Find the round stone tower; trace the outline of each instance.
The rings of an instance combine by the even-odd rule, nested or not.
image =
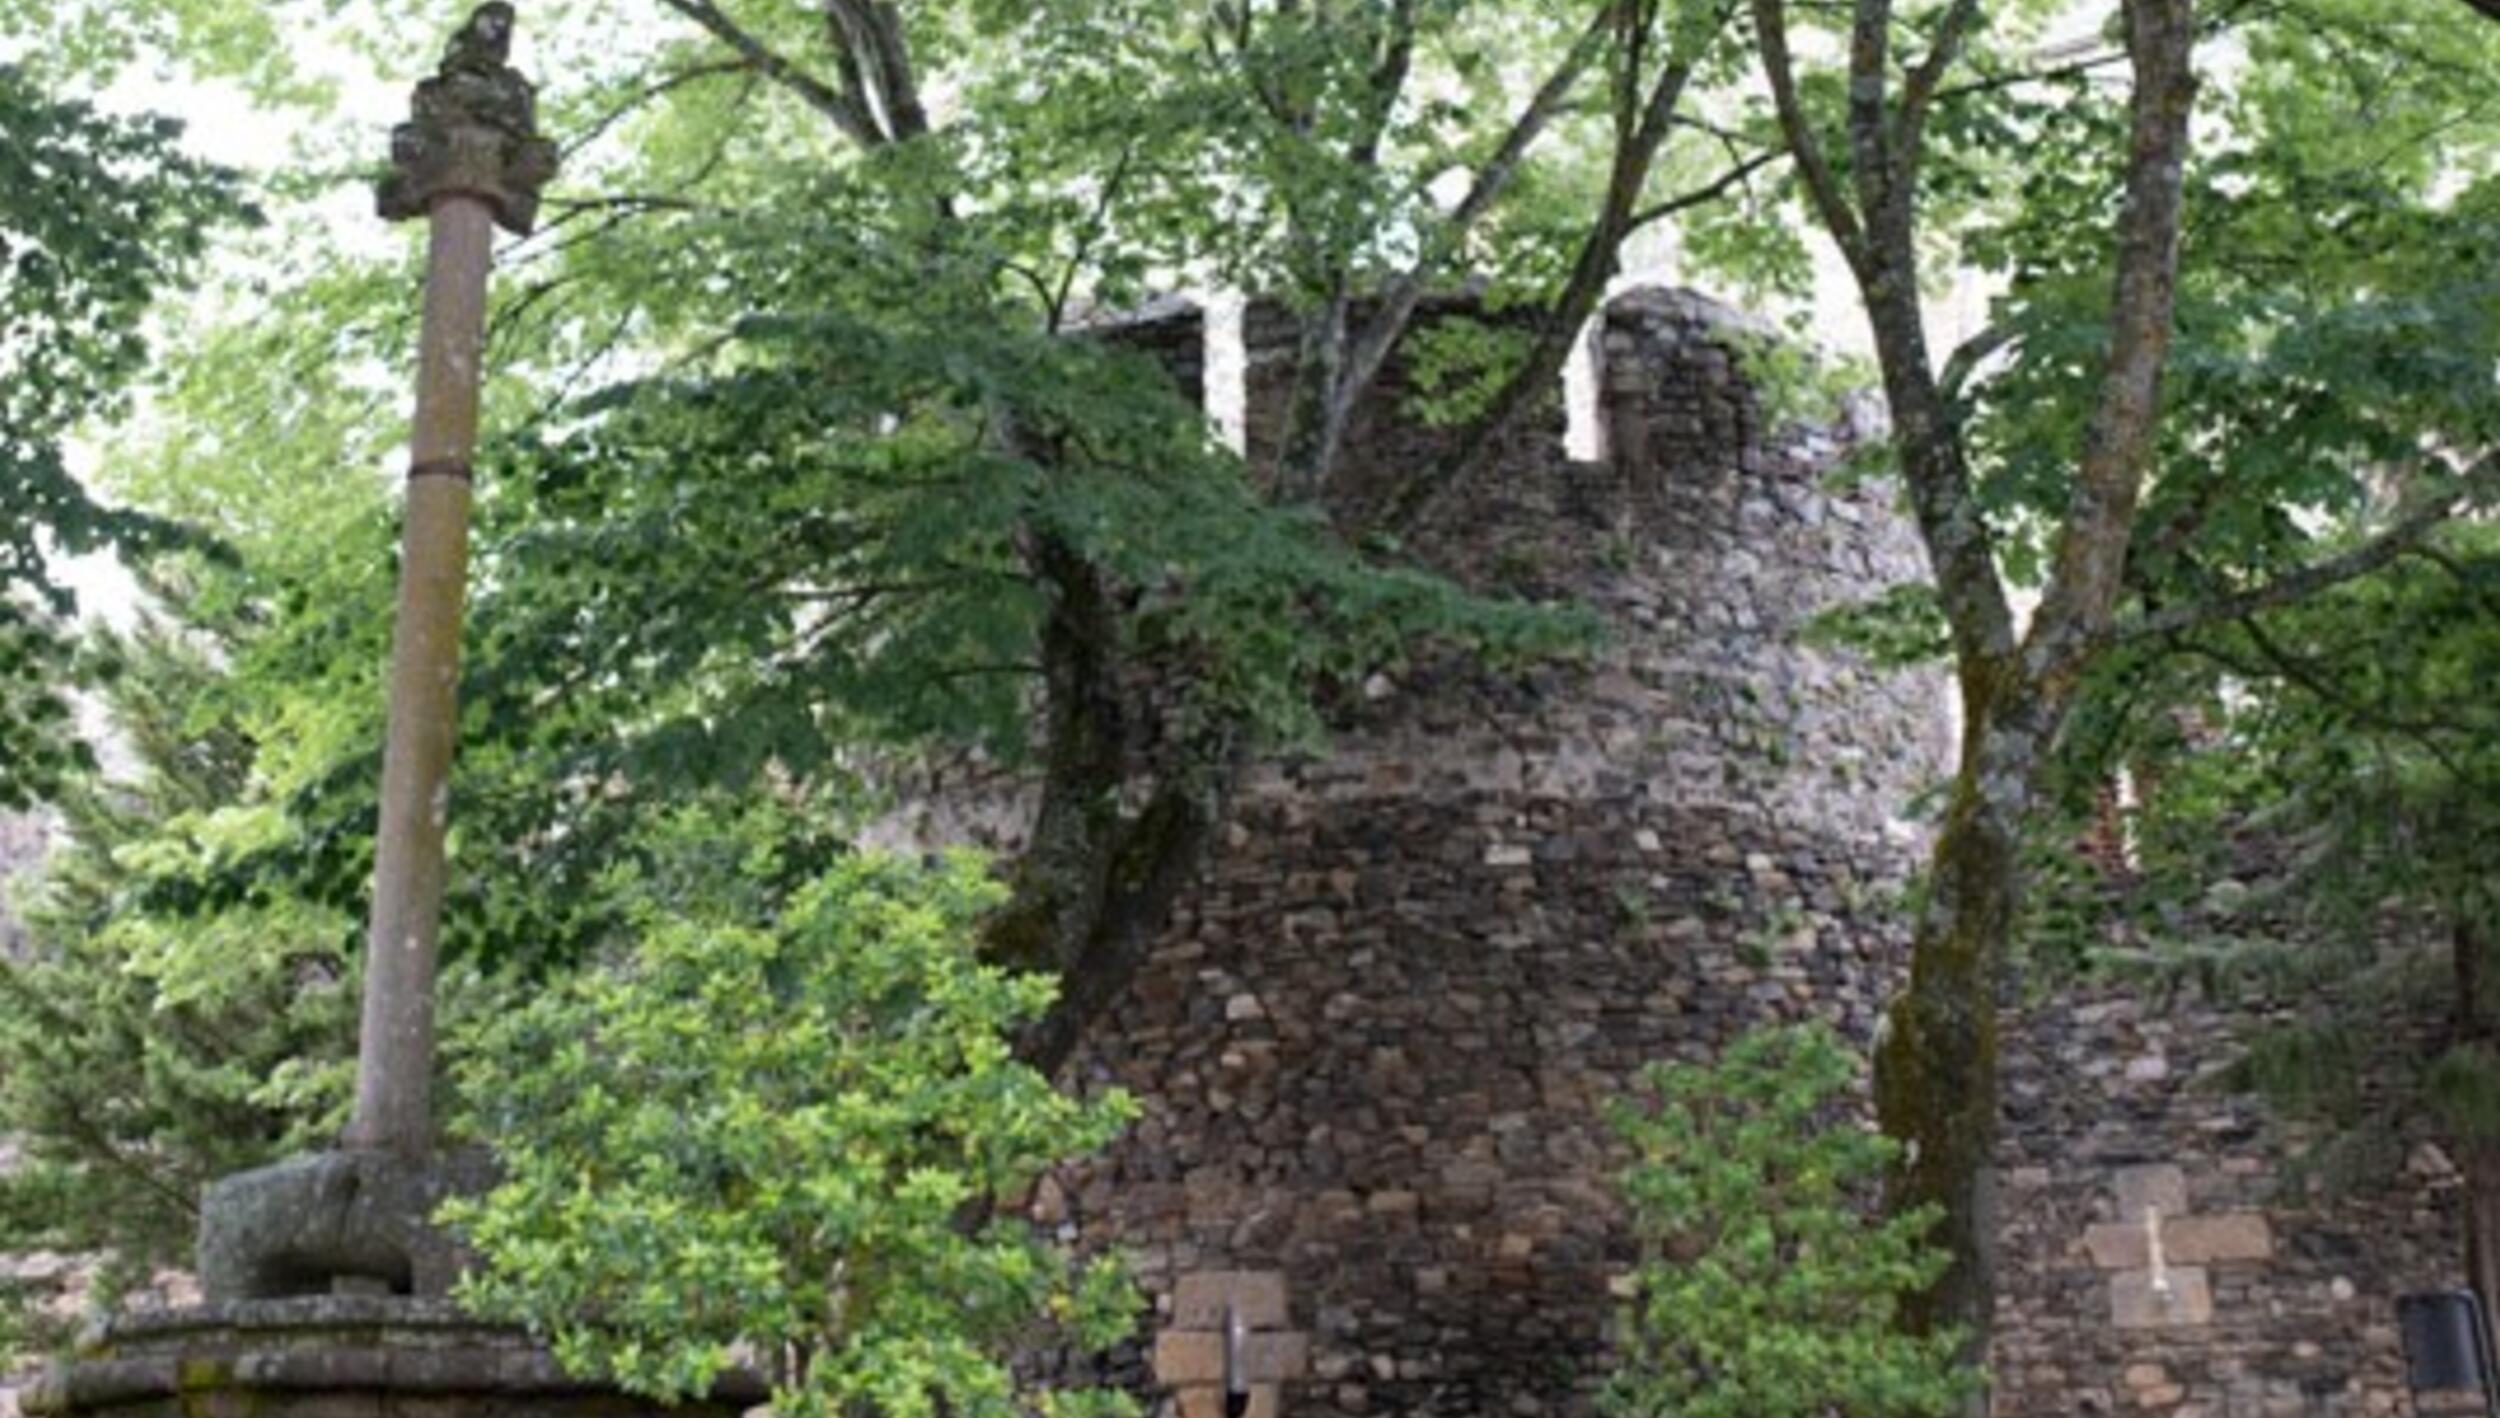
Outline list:
[[[1172,1412],[1220,1414],[1228,1313],[1258,1414],[1578,1414],[1604,1373],[1608,1328],[1632,1254],[1611,1182],[1620,1162],[1600,1110],[1650,1060],[1706,1058],[1751,1024],[1814,1017],[1867,1037],[1905,948],[1883,907],[1916,864],[1919,833],[1896,816],[1945,764],[1944,684],[1930,673],[1884,673],[1798,637],[1813,615],[1923,574],[1916,540],[1881,486],[1846,487],[1835,467],[1865,427],[1778,427],[1744,376],[1740,346],[1758,338],[1727,310],[1688,293],[1641,289],[1612,303],[1598,353],[1603,460],[1567,459],[1560,410],[1517,440],[1424,552],[1476,587],[1576,599],[1601,613],[1609,633],[1589,663],[1506,679],[1446,665],[1368,684],[1324,758],[1262,766],[1241,798],[1222,850],[1078,1068],[1136,1092],[1146,1116],[1107,1159],[1044,1184],[1032,1205],[1040,1220],[1131,1253],[1158,1302],[1152,1359]],[[1353,437],[1351,496],[1446,450],[1447,436],[1408,417],[1407,374],[1390,367]],[[1255,309],[1247,322],[1250,448],[1272,446],[1287,349]]]

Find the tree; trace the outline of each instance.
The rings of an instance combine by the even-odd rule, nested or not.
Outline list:
[[[182,153],[179,126],[165,119],[118,119],[52,93],[22,66],[0,63],[0,265],[9,275],[0,289],[0,746],[0,807],[19,807],[57,792],[70,769],[92,765],[92,753],[70,728],[68,707],[57,691],[71,660],[61,621],[74,611],[74,598],[52,573],[51,556],[112,548],[137,555],[170,542],[177,530],[164,520],[99,504],[68,470],[62,440],[84,420],[108,414],[148,357],[142,322],[161,290],[186,278],[217,227],[242,215],[233,178]]]
[[[293,898],[240,902],[204,921],[195,909],[198,880],[284,831],[281,814],[246,801],[253,746],[213,705],[218,668],[194,637],[145,628],[106,646],[118,668],[100,690],[130,761],[110,783],[76,776],[56,803],[66,837],[22,900],[28,943],[0,967],[0,1114],[20,1153],[0,1184],[0,1226],[15,1246],[103,1256],[90,1299],[103,1304],[162,1265],[187,1263],[201,1187],[221,1175],[327,1139],[343,1120],[354,1016],[353,955],[339,948],[351,919]],[[68,1337],[33,1323],[11,1337],[22,1354]]]
[[[2045,66],[2020,56],[2021,20],[1960,1],[1904,16],[1883,0],[1848,7],[1844,75],[1802,74],[1781,0],[1755,0],[1758,56],[1805,200],[1843,254],[1864,301],[1894,426],[1892,448],[1936,578],[1935,597],[1958,680],[1963,742],[1915,926],[1910,981],[1894,1003],[1877,1057],[1876,1107],[1888,1133],[1906,1144],[1891,1184],[1898,1207],[1941,1206],[1954,1263],[1906,1315],[1915,1329],[1958,1325],[1980,1345],[1988,1318],[1989,1167],[1996,1122],[1996,1008],[2018,907],[2025,830],[2054,750],[2111,645],[2244,615],[2374,570],[2482,490],[2489,473],[2459,476],[2488,433],[2461,393],[2478,375],[2437,379],[2379,410],[2329,369],[2360,378],[2404,349],[2383,324],[2405,302],[2378,298],[2354,248],[2332,240],[2306,252],[2284,235],[2355,140],[2317,125],[2417,85],[2430,106],[2457,113],[2451,71],[2490,42],[2444,19],[2387,28],[2367,6],[2301,6],[2262,15],[2149,0],[2119,6],[2115,49]],[[2009,279],[1992,329],[1938,361],[1919,301],[1939,235],[1922,218],[1937,209],[1953,224],[1940,239]],[[2292,504],[2354,514],[2370,481],[2392,468],[2406,495],[2377,538],[2337,549],[2283,515]],[[2417,151],[2398,148],[2390,227],[2451,230],[2420,170],[2453,152],[2432,128]],[[2192,54],[2200,36],[2226,26],[2249,47],[2251,65],[2229,81],[2198,75]],[[2267,239],[2260,262],[2188,221],[2189,195]],[[2466,297],[2477,337],[2490,333],[2469,274],[2436,259],[2426,274]],[[2123,113],[2110,111],[2089,76],[2120,61],[2134,78]],[[2200,82],[2223,93],[2214,141],[2199,142],[2189,120]],[[2367,313],[2325,322],[2343,340],[2303,338],[2301,319],[2340,299]],[[2301,62],[2322,47],[2358,60],[2351,88]],[[2027,624],[2016,615],[2009,578],[2040,588]],[[1895,65],[1903,33],[1921,48]],[[2009,144],[2037,160],[2007,163]],[[2407,78],[2417,57],[2439,67]]]

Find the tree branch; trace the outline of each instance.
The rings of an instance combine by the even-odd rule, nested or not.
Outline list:
[[[2489,610],[2496,620],[2500,622],[2500,598],[2495,598],[2494,578],[2488,575],[2478,576],[2471,567],[2434,545],[2424,542],[2406,548],[2407,554],[2429,561],[2457,581],[2460,587]]]
[[[1368,82],[1370,104],[1361,133],[1351,150],[1356,165],[1367,168],[1375,166],[1387,128],[1411,75],[1416,39],[1416,0],[1395,0],[1390,19],[1390,33],[1383,45],[1381,61],[1372,69]]]
[[[1784,0],[1751,0],[1760,58],[1788,149],[1795,158],[1809,197],[1845,258],[1863,274],[1866,262],[1865,243],[1858,216],[1844,195],[1805,114],[1796,89],[1794,65],[1787,44]]]
[[[697,24],[741,56],[747,64],[821,113],[864,149],[880,146],[885,139],[870,115],[856,107],[847,96],[762,43],[708,0],[660,0],[664,5]]]
[[[2453,774],[2462,777],[2461,767],[2437,740],[2438,733],[2473,733],[2471,726],[2396,717],[2353,701],[2316,667],[2301,661],[2264,636],[2253,621],[2242,626],[2267,664],[2256,667],[2208,642],[2184,637],[2175,642],[2180,650],[2210,660],[2227,671],[2254,682],[2274,676],[2290,682],[2359,725],[2403,735],[2439,760]]]
[[[704,78],[755,71],[753,60],[741,57],[696,65],[664,75],[619,103],[587,125],[564,145],[562,152],[568,158],[585,148],[619,122],[644,106],[687,84]]]
[[[2127,56],[2123,50],[2097,53],[2081,59],[2044,68],[1985,74],[1968,82],[1939,88],[1935,94],[1938,100],[1952,100],[2062,78],[2074,77],[2126,62]]]
[[[1896,200],[1907,202],[1909,193],[1897,189],[1891,129],[1885,115],[1889,34],[1892,8],[1890,0],[1856,0],[1849,50],[1846,121],[1860,210],[1878,227],[1884,224],[1879,215]]]
[[[1508,186],[1528,152],[1547,129],[1602,48],[1615,7],[1604,6],[1515,119],[1492,156],[1476,172],[1469,189],[1443,223],[1433,245],[1384,290],[1372,315],[1347,343],[1316,412],[1321,422],[1300,460],[1307,466],[1287,469],[1286,483],[1315,494],[1325,487],[1353,411],[1404,332],[1432,276],[1438,272],[1441,252],[1457,244],[1476,225]]]
[[[825,0],[837,45],[847,60],[846,87],[857,88],[864,77],[867,86],[888,142],[905,142],[928,133],[927,113],[920,99],[899,12],[891,0]]]
[[[1629,218],[1627,232],[1635,232],[1665,218],[1718,199],[1762,168],[1792,156],[1785,148],[1762,151],[1742,160],[1704,186],[1692,189],[1642,210]]]
[[[1448,235],[1463,235],[1471,229],[1507,187],[1526,155],[1546,130],[1601,49],[1607,30],[1607,14],[1603,12],[1588,26],[1511,125],[1493,156],[1477,171],[1469,189],[1445,223]]]
[[[2191,60],[2196,35],[2191,0],[2127,0],[2127,45],[2136,80],[2131,98],[2131,145],[2109,322],[2109,352],[2059,536],[2050,580],[2026,642],[2035,667],[2063,663],[2095,642],[2118,601],[2140,493],[2153,459],[2163,376],[2172,336],[2190,114],[2197,85]]]
[[[1962,403],[1964,388],[1985,361],[2017,341],[2019,335],[2011,326],[1990,325],[1960,344],[1948,354],[1938,380],[1940,391],[1948,402],[1958,406]]]
[[[1626,37],[1626,62],[1615,120],[1616,144],[1607,193],[1597,219],[1585,237],[1562,295],[1541,319],[1531,350],[1498,390],[1488,412],[1469,430],[1462,455],[1445,473],[1429,469],[1409,477],[1393,496],[1385,525],[1401,534],[1425,523],[1489,468],[1501,444],[1528,411],[1551,394],[1568,360],[1571,346],[1596,310],[1620,264],[1622,243],[1643,223],[1715,197],[1761,164],[1785,155],[1784,150],[1768,149],[1703,189],[1663,203],[1636,217],[1634,209],[1651,178],[1657,155],[1676,125],[1676,113],[1694,72],[1736,13],[1732,1],[1717,11],[1713,25],[1693,52],[1674,51],[1644,101],[1637,67],[1645,48],[1638,36]]]
[[[1896,149],[1908,157],[1910,170],[1903,174],[1904,180],[1910,180],[1923,147],[1923,130],[1942,78],[1956,58],[1965,37],[1978,12],[1977,0],[1956,0],[1939,25],[1931,48],[1906,80],[1897,121]]]
[[[2379,534],[2341,554],[2282,575],[2264,585],[2216,599],[2170,607],[2111,628],[2100,640],[2108,644],[2173,634],[2217,623],[2238,620],[2286,606],[2381,569],[2412,549],[2471,500],[2500,491],[2500,453],[2487,456],[2455,484],[2416,505]]]

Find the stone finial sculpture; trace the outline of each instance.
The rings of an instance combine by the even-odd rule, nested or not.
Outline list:
[[[508,65],[515,11],[502,0],[491,0],[477,9],[451,42],[436,75],[419,83],[413,98],[411,120],[393,128],[390,170],[378,190],[378,210],[388,220],[424,217],[437,197],[453,192],[475,195],[490,205],[498,225],[523,236],[534,228],[540,190],[556,171],[557,147],[537,134],[534,86]]]

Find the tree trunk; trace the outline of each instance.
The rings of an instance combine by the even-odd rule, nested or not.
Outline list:
[[[1303,320],[1297,343],[1294,376],[1279,467],[1275,470],[1275,493],[1279,502],[1326,504],[1353,402],[1364,391],[1348,387],[1349,346],[1353,338],[1351,301],[1340,276],[1338,287],[1321,309]]]
[[[1141,967],[1180,892],[1201,867],[1242,766],[1237,725],[1215,724],[1167,764],[1146,805],[1131,813],[1122,800],[1132,780],[1145,777],[1128,740],[1128,697],[1136,689],[1122,672],[1117,605],[1102,572],[1055,536],[1035,535],[1026,559],[1053,599],[1041,640],[1045,689],[1044,785],[1034,833],[1017,865],[1013,897],[984,930],[984,956],[998,963],[1059,976],[1060,996],[1019,1042],[1019,1057],[1044,1072],[1056,1072],[1072,1056],[1089,1026],[1119,995]]]
[[[1910,980],[1891,1006],[1875,1055],[1875,1102],[1882,1129],[1904,1147],[1887,1180],[1887,1206],[1895,1212],[1927,1206],[1939,1215],[1930,1239],[1949,1253],[1950,1267],[1933,1287],[1907,1299],[1902,1319],[1914,1333],[1959,1327],[1967,1359],[1983,1363],[1988,1351],[1995,1227],[1993,1153],[1997,1133],[1999,988],[2019,895],[2023,820],[2063,704],[2021,681],[2010,657],[1964,678],[1965,730],[1951,803],[1932,854],[1928,898],[1915,924]]]
[[[2466,1272],[2470,1285],[2483,1299],[2487,1317],[2500,1299],[2500,1136],[2485,1121],[2480,1129],[2469,1127],[2460,1139],[2466,1186]],[[2500,1020],[2487,997],[2490,987],[2486,943],[2469,919],[2461,918],[2452,927],[2451,950],[2456,992],[2456,1030],[2460,1044],[2476,1053],[2483,1068],[2500,1070]]]

